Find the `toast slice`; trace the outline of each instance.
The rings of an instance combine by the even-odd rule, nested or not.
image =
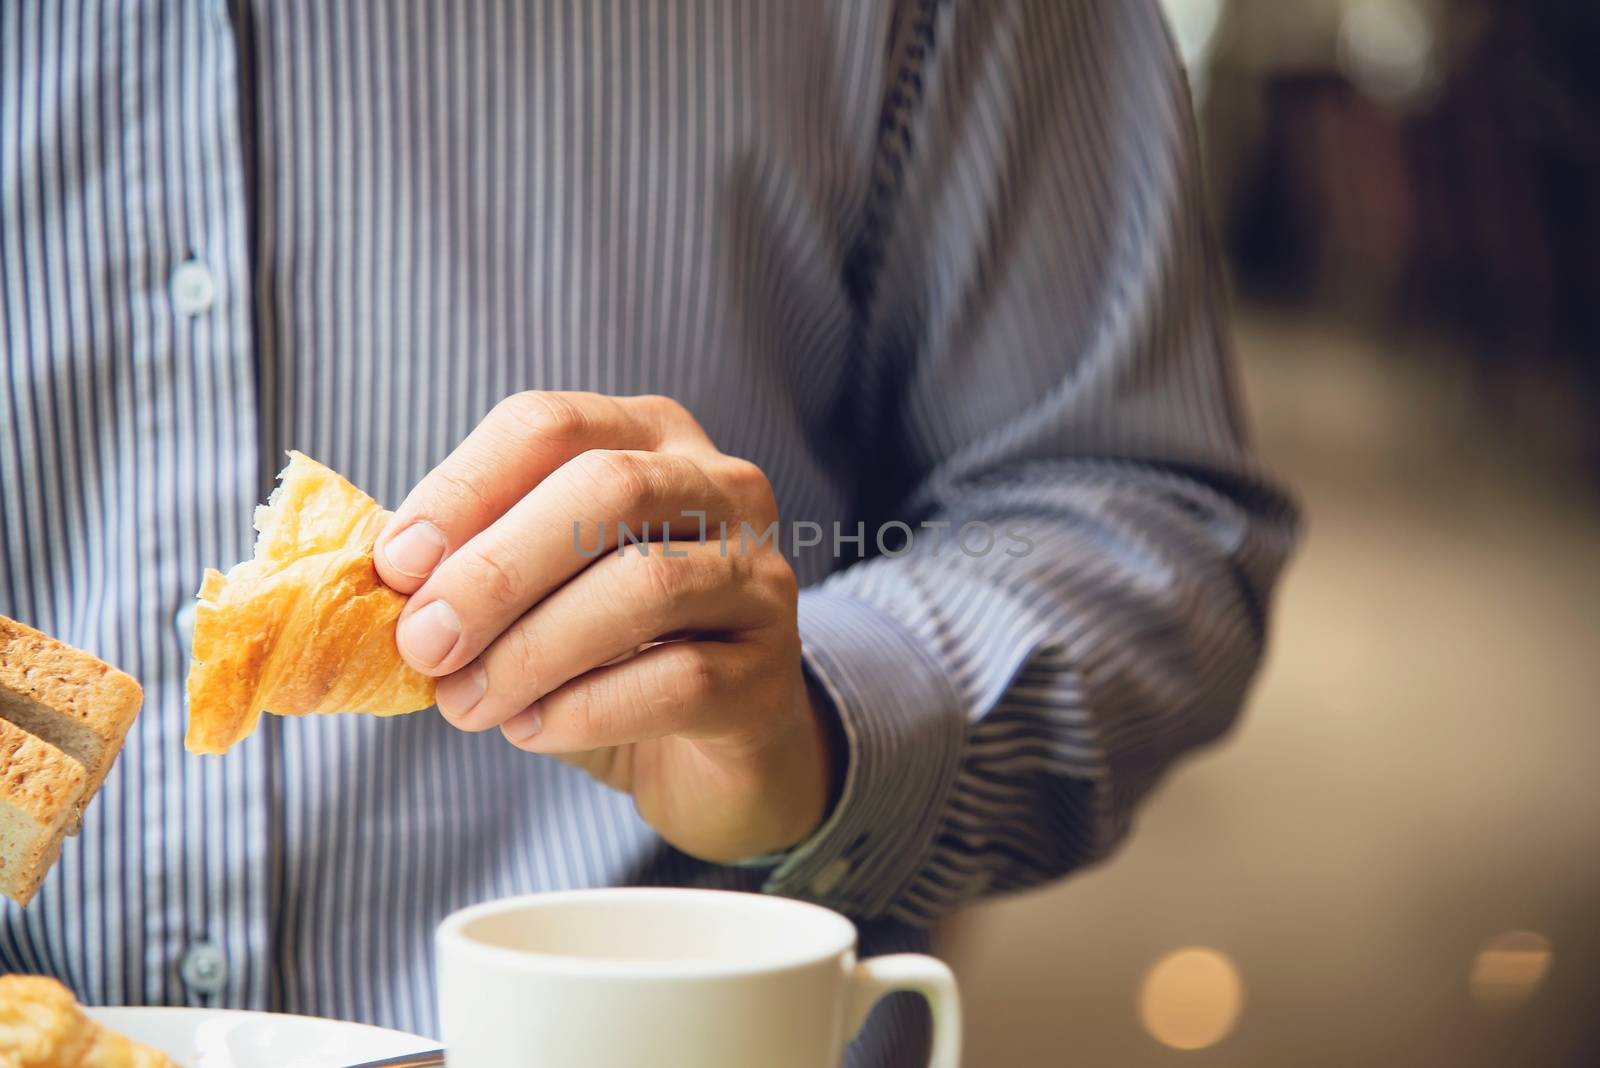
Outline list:
[[[75,649],[19,622],[0,616],[0,718],[50,744],[82,765],[86,773],[85,790],[67,825],[67,833],[76,834],[81,822],[81,807],[98,792],[122,747],[128,731],[142,704],[142,690],[136,680],[88,653]]]
[[[16,621],[0,615],[0,891],[25,906],[59,854],[61,836],[78,832],[84,807],[104,782],[143,700],[138,682],[89,654],[66,645]]]
[[[79,762],[41,739],[0,718],[0,891],[25,907],[57,858],[68,821],[75,819],[86,796],[87,771]]]

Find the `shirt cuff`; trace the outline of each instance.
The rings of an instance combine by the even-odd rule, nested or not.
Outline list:
[[[903,624],[862,600],[823,588],[802,591],[798,616],[805,666],[834,705],[849,747],[845,779],[835,810],[812,837],[784,855],[764,886],[766,892],[812,901],[862,919],[882,915],[925,866],[930,857],[962,755],[967,728],[960,701],[942,666]]]

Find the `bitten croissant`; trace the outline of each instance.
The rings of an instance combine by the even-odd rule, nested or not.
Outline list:
[[[293,452],[268,503],[256,509],[255,526],[259,533],[253,559],[236,565],[225,575],[207,568],[196,607],[192,663],[188,677],[189,719],[185,746],[193,753],[221,754],[253,731],[262,711],[291,716],[317,712],[360,712],[389,716],[424,709],[434,702],[434,681],[406,666],[397,652],[393,632],[406,598],[382,583],[375,570],[371,550],[388,514],[338,474],[298,452]]]

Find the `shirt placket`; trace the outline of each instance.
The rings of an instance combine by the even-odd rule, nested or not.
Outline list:
[[[269,753],[264,739],[223,759],[192,756],[182,747],[187,715],[184,694],[195,593],[205,566],[224,568],[251,553],[250,517],[260,484],[247,192],[236,42],[225,1],[127,7],[123,96],[130,110],[122,127],[128,259],[137,300],[131,413],[136,436],[128,464],[138,591],[129,607],[137,621],[146,705],[127,756],[135,765],[137,837],[137,863],[143,927],[143,1000],[264,1009],[270,1003],[271,858]]]

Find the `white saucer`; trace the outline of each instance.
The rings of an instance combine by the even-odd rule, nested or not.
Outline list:
[[[352,1064],[438,1049],[440,1043],[420,1036],[359,1024],[318,1018],[271,1013],[228,1010],[134,1007],[85,1009],[95,1020],[135,1041],[162,1050],[183,1068],[346,1068]]]

